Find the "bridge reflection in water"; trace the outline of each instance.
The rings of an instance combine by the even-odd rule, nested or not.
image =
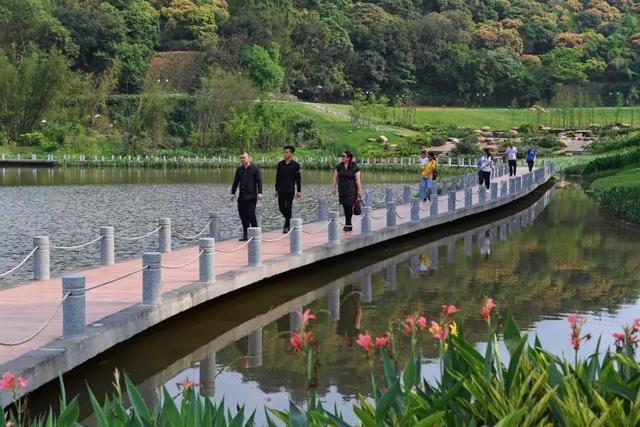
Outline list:
[[[157,400],[164,385],[173,394],[177,393],[176,383],[185,376],[197,383],[201,394],[219,400],[228,395],[233,403],[238,392],[216,384],[216,379],[223,371],[242,370],[243,376],[239,381],[256,381],[254,388],[262,386],[260,380],[250,374],[257,368],[270,369],[264,363],[265,355],[274,352],[274,340],[288,340],[288,331],[299,327],[301,320],[299,312],[311,305],[321,319],[324,315],[348,346],[352,344],[361,328],[360,321],[364,307],[382,305],[403,286],[397,277],[406,270],[411,280],[424,279],[426,284],[441,269],[454,269],[459,251],[466,257],[480,256],[484,259],[490,257],[493,248],[532,224],[554,197],[556,191],[553,187],[544,192],[540,190],[515,206],[517,214],[496,213],[459,226],[462,230],[443,227],[426,236],[416,236],[405,242],[394,243],[360,252],[348,264],[357,269],[343,274],[344,266],[334,260],[317,267],[302,270],[297,276],[310,279],[297,281],[293,278],[274,278],[273,285],[247,290],[172,320],[172,325],[163,331],[163,325],[118,346],[66,375],[65,380],[70,394],[84,393],[85,380],[97,394],[108,392],[114,366],[128,373],[137,384],[146,402]],[[298,401],[304,394],[304,380],[299,381],[298,390],[286,388],[301,378],[288,379],[283,373],[280,391]],[[57,386],[49,383],[33,396],[36,406],[47,406],[52,403],[40,398],[41,393],[48,396]],[[289,368],[293,371],[300,367],[295,354],[282,354],[279,358],[291,361]],[[244,401],[251,410],[265,402],[253,401],[254,396],[247,394]],[[276,321],[278,333],[265,337],[263,331]],[[248,299],[260,301],[260,292],[266,296],[259,307],[249,304]],[[340,391],[343,398],[355,394],[352,390]],[[217,355],[222,352],[229,353],[223,363]],[[427,349],[424,354],[433,359],[437,354]],[[369,391],[364,378],[361,393]],[[87,399],[82,399],[83,409],[88,412]],[[394,313],[394,320],[407,313]],[[438,298],[437,304],[451,302]],[[303,377],[303,371],[290,375]],[[323,361],[326,369],[331,369],[328,362]],[[340,277],[327,283],[326,278]],[[361,358],[360,352],[354,352],[354,357]],[[323,277],[325,285],[317,288]],[[371,264],[371,259],[382,259]],[[389,250],[390,245],[400,246]]]

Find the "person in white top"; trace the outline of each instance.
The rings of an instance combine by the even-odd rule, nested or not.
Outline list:
[[[480,176],[480,185],[484,184],[486,186],[486,190],[490,188],[490,180],[493,162],[490,150],[487,148],[485,148],[484,151],[485,154],[480,158],[479,164],[480,172],[479,170]]]
[[[506,150],[507,159],[509,167],[509,176],[514,176],[516,175],[516,171],[517,163],[516,165],[517,155],[517,147],[516,149],[510,141],[508,148]]]

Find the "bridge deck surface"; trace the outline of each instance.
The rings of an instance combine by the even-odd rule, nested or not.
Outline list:
[[[44,281],[32,282],[16,287],[0,291],[0,342],[11,342],[23,339],[39,329],[54,311],[62,298],[61,276]],[[131,276],[87,293],[86,298],[86,315],[87,325],[92,323],[142,301],[142,271]],[[62,335],[62,310],[60,310],[46,330],[28,343],[13,347],[0,346],[0,365],[40,347]],[[119,277],[142,267],[141,258],[118,262],[114,265],[95,268],[77,273],[85,276],[87,287]],[[199,268],[197,261],[181,269],[162,269],[162,293],[173,291],[198,280]],[[216,275],[243,268],[247,262],[246,248],[233,253],[216,253]],[[197,256],[199,248],[194,246],[162,254],[162,265],[179,265],[187,262]],[[262,242],[262,257],[263,261],[289,254],[289,237],[274,242]],[[327,229],[315,234],[302,233],[303,250],[327,244]],[[372,210],[371,231],[380,230],[386,227],[385,208]],[[397,205],[398,224],[410,221],[410,204]],[[229,250],[239,247],[241,243],[234,240],[216,242],[216,249]],[[354,216],[354,229],[352,234],[340,232],[340,239],[347,239],[360,234],[360,219]],[[306,223],[302,229],[309,231],[319,230],[327,221]],[[438,209],[441,214],[448,211],[448,199],[440,196]],[[282,236],[281,230],[263,232],[263,239],[272,239]],[[420,218],[428,216],[429,207],[427,203],[420,202]],[[458,190],[456,208],[464,206],[464,190]],[[517,174],[522,175],[529,170],[525,167],[518,167]],[[507,175],[495,178],[493,182],[509,180]],[[478,194],[474,186],[473,203],[478,203]]]

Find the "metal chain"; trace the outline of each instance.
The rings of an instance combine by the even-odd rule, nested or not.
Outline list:
[[[185,236],[177,232],[173,233],[176,234],[174,235],[182,239],[187,240],[192,240],[199,237],[200,236],[205,232],[212,222],[213,218],[209,220],[209,221],[199,233],[193,236]]]
[[[128,241],[133,241],[142,239],[147,237],[159,231],[163,226],[160,226],[148,233],[140,236],[132,237],[114,236],[117,238]]]
[[[35,247],[19,264],[8,271],[1,274],[0,273],[0,278],[10,274],[22,266],[38,249],[38,247]]]
[[[35,338],[46,329],[55,317],[57,313],[58,313],[64,302],[68,297],[72,293],[70,292],[65,294],[51,316],[49,318],[37,331],[27,338],[19,341],[13,342],[0,342],[0,346],[9,347],[15,347],[27,343]]]
[[[183,264],[174,266],[168,265],[162,265],[161,263],[161,267],[165,269],[177,269],[182,268],[189,265],[198,260],[205,251],[201,250],[198,254],[197,256]]]
[[[306,234],[316,234],[321,232],[327,228],[334,220],[335,219],[330,219],[332,220],[328,220],[326,224],[320,228],[316,230],[312,231],[302,229],[302,232]]]
[[[385,213],[381,216],[380,217],[376,217],[372,215],[371,214],[371,219],[377,220],[385,218],[387,214],[388,214],[391,209],[392,208],[388,208]]]
[[[227,253],[232,253],[237,251],[248,245],[253,239],[254,241],[254,237],[250,237],[246,242],[239,246],[231,250],[225,250],[216,248],[215,250],[216,252]]]
[[[51,250],[52,249],[67,250],[74,250],[86,247],[95,243],[99,241],[105,237],[102,235],[97,238],[89,242],[82,244],[74,246],[58,246],[50,245]]]
[[[123,279],[138,273],[150,267],[148,266],[143,266],[143,267],[135,271],[131,272],[119,277],[90,287],[85,289],[85,293],[93,290],[107,285]]]

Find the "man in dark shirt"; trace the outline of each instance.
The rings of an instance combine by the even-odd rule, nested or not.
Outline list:
[[[260,172],[258,168],[251,164],[251,159],[249,153],[245,151],[241,154],[240,159],[241,165],[236,171],[231,191],[231,200],[234,201],[236,191],[239,187],[240,191],[238,198],[238,210],[243,229],[243,235],[240,241],[247,241],[247,230],[249,226],[254,227],[258,226],[255,213],[257,201],[262,199],[262,181]]]
[[[292,156],[295,150],[293,146],[285,146],[283,153],[284,159],[279,162],[277,166],[275,188],[275,195],[278,199],[279,209],[285,219],[285,223],[283,229],[283,233],[288,233],[290,229],[290,221],[292,214],[292,209],[294,194],[297,198],[301,198],[301,183],[300,166],[296,161],[292,160]]]

